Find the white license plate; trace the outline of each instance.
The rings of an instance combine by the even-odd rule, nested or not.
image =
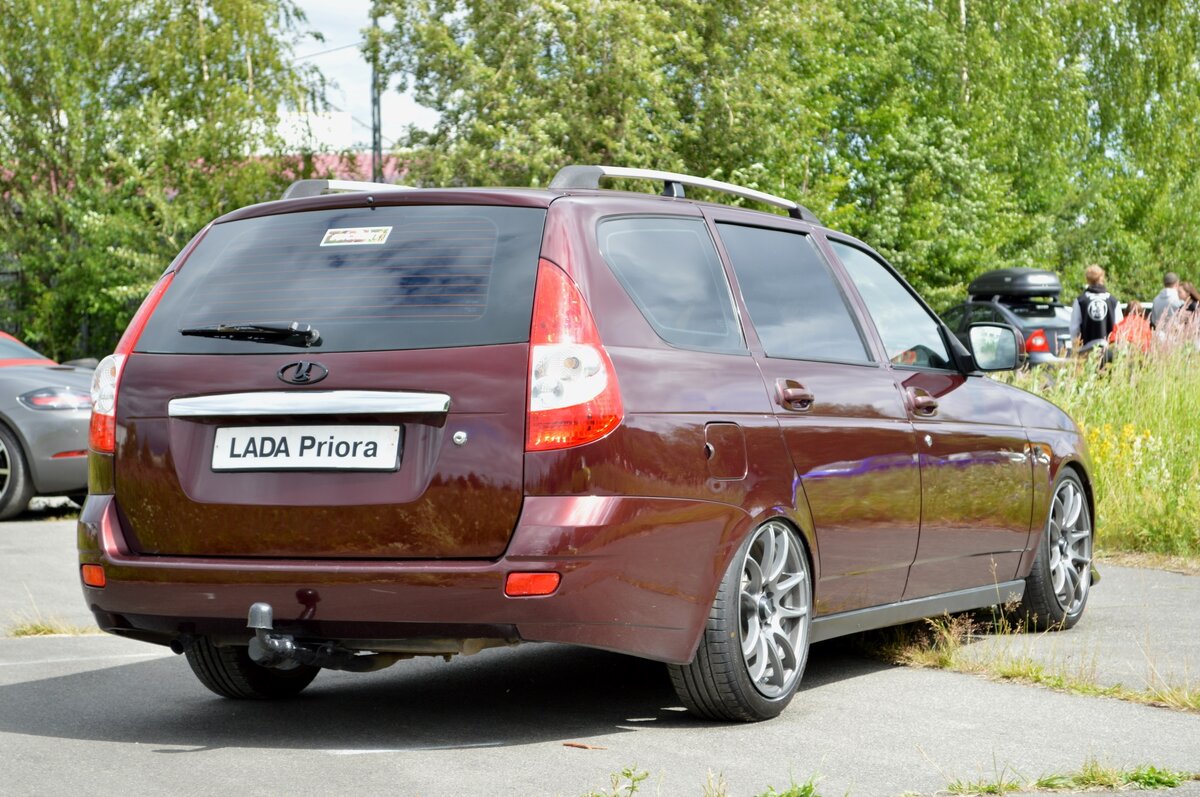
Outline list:
[[[213,471],[251,470],[396,470],[398,465],[400,431],[398,426],[290,426],[220,427],[216,431],[212,460]]]

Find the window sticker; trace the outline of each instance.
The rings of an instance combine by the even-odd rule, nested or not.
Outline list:
[[[375,245],[385,244],[393,228],[389,226],[384,227],[336,228],[327,230],[320,244],[321,247],[330,246]]]

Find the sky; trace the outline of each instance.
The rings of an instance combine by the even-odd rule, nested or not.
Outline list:
[[[371,140],[370,68],[358,46],[362,39],[362,29],[370,26],[369,11],[372,0],[298,0],[297,4],[307,16],[307,28],[322,33],[324,42],[307,39],[295,47],[295,57],[304,63],[318,66],[331,84],[327,97],[336,110],[350,113],[348,141],[332,141],[335,147],[351,146],[369,148]],[[403,95],[389,87],[381,97],[381,111],[383,144],[386,152],[407,124],[428,128],[438,119],[436,113],[417,104],[411,96]]]

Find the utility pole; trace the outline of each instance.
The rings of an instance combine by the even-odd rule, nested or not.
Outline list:
[[[374,36],[374,47],[372,51],[371,92],[372,120],[372,180],[376,182],[382,182],[383,173],[381,117],[380,92],[378,62],[379,40],[379,24],[377,15],[373,20]]]

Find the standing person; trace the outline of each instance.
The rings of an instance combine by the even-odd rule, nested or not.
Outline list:
[[[1182,310],[1195,313],[1200,305],[1200,292],[1191,282],[1181,282],[1178,287],[1178,295]]]
[[[1098,265],[1093,264],[1087,267],[1085,273],[1087,288],[1076,299],[1072,306],[1070,329],[1072,340],[1081,341],[1082,345],[1077,350],[1082,354],[1097,345],[1106,346],[1110,334],[1123,317],[1119,303],[1107,290],[1105,283],[1105,271]]]
[[[1153,335],[1144,306],[1136,301],[1131,301],[1126,305],[1123,319],[1115,326],[1109,337],[1109,343],[1125,349],[1136,349],[1144,353],[1149,351]]]
[[[1173,272],[1165,272],[1163,279],[1163,289],[1153,300],[1150,316],[1150,327],[1157,328],[1162,323],[1164,316],[1169,317],[1174,314],[1183,303],[1179,295],[1179,279],[1177,274]]]

